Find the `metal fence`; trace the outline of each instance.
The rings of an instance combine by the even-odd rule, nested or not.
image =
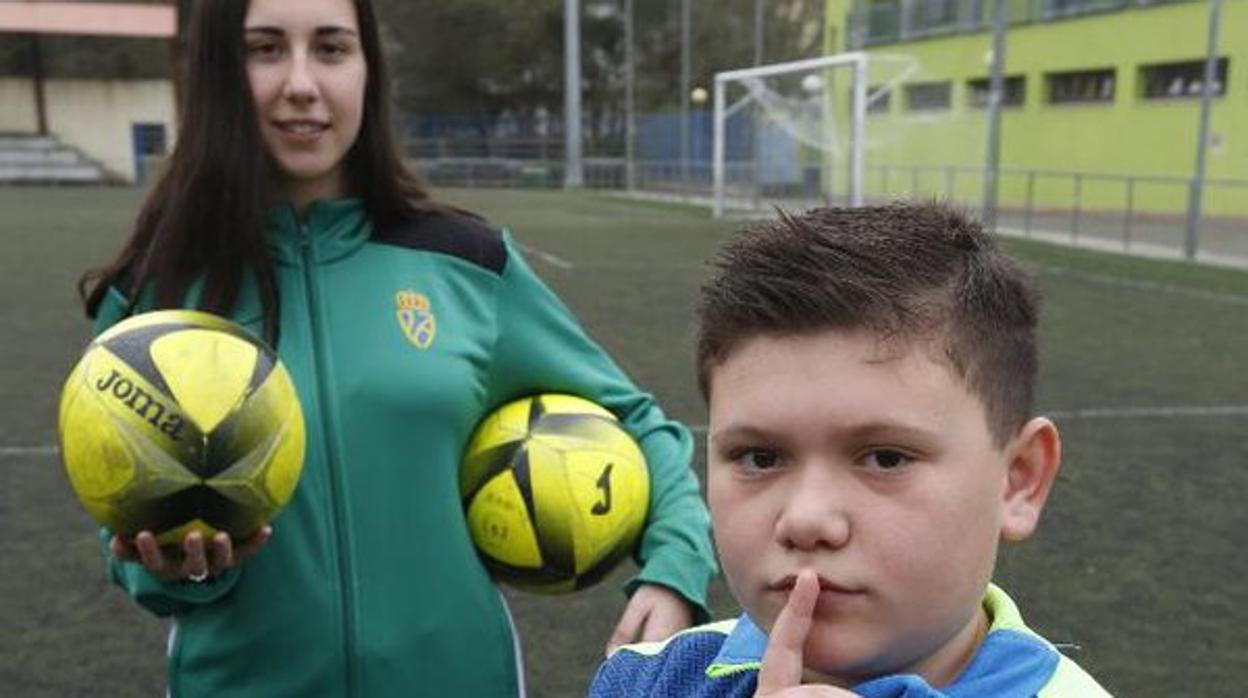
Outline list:
[[[1186,208],[1191,186],[1189,178],[1013,168],[999,171],[998,229],[1003,233],[1061,243],[1156,257],[1184,257]],[[587,188],[677,199],[709,206],[712,192],[711,165],[702,161],[683,163],[678,160],[642,160],[632,163],[633,188],[629,189],[629,164],[621,157],[592,157],[585,159],[584,184]],[[863,193],[870,203],[898,199],[939,199],[979,211],[983,201],[984,170],[977,167],[885,164],[867,166]],[[418,159],[418,168],[437,187],[562,188],[565,164],[561,158],[435,157]],[[1203,214],[1195,259],[1230,266],[1248,266],[1248,179],[1207,179],[1205,183]],[[729,206],[739,214],[769,215],[776,206],[792,209],[845,201],[822,193],[833,189],[825,179],[829,172],[812,165],[796,183],[785,185],[756,185],[756,167],[747,161],[727,165]]]
[[[851,44],[855,49],[933,36],[980,31],[990,28],[992,17],[992,0],[856,0],[851,16]],[[1015,25],[1054,20],[1120,10],[1131,7],[1144,7],[1198,0],[1006,0],[1008,22]]]
[[[1182,258],[1185,254],[1185,217],[1192,184],[1190,178],[1126,174],[1011,168],[999,170],[998,230],[1003,233],[1061,243],[1148,256]],[[447,139],[410,142],[407,154],[419,171],[436,187],[559,189],[565,185],[562,143],[554,139]],[[584,187],[682,201],[711,207],[712,169],[708,161],[638,159],[630,163],[619,156],[597,156],[584,159]],[[983,205],[984,170],[974,167],[875,163],[867,165],[862,189],[868,203],[902,199],[939,199],[980,212]],[[726,192],[730,210],[739,215],[772,215],[775,205],[792,210],[824,204],[846,204],[846,198],[824,192],[844,190],[844,183],[828,180],[839,174],[819,165],[808,166],[792,183],[760,183],[757,163],[731,160],[726,167]],[[1198,261],[1248,268],[1248,179],[1206,179],[1199,231],[1194,256]],[[161,162],[152,160],[153,171]]]
[[[1012,168],[999,170],[998,228],[1004,232],[1051,241],[1150,256],[1179,258],[1184,256],[1186,208],[1192,185],[1190,178]],[[1236,266],[1248,265],[1248,179],[1205,179],[1204,208],[1195,255],[1197,259]],[[868,168],[866,191],[871,199],[935,197],[975,208],[981,207],[985,172],[981,168],[880,165]]]
[[[565,151],[564,138],[560,135],[544,137],[470,137],[456,136],[409,139],[406,153],[419,160],[482,159],[552,161],[563,159]],[[624,147],[622,141],[599,143],[587,141],[583,150],[587,156],[623,153]]]

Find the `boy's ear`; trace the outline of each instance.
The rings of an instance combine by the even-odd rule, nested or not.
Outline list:
[[[1007,481],[1003,495],[1002,538],[1008,541],[1018,541],[1027,538],[1034,531],[1060,466],[1061,456],[1061,444],[1057,428],[1050,420],[1037,416],[1026,423],[1007,449],[1009,457]]]

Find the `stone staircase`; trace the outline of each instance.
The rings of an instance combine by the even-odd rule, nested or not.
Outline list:
[[[99,164],[83,156],[77,149],[60,144],[55,137],[17,134],[0,134],[0,184],[96,184],[109,182],[113,179]]]

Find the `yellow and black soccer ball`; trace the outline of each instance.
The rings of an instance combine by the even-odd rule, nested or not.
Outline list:
[[[117,324],[90,343],[63,387],[59,411],[59,435],[63,459],[72,488],[93,519],[125,537],[150,530],[161,544],[175,544],[194,529],[208,537],[223,530],[236,540],[249,538],[289,500],[301,474],[305,445],[305,429],[301,407],[291,378],[272,350],[236,324],[212,314],[195,311],[169,310],[139,314]]]
[[[597,582],[633,551],[646,520],[649,500],[649,474],[641,449],[610,412],[589,400],[562,394],[541,394],[513,401],[492,412],[478,427],[470,441],[460,469],[460,491],[470,532],[485,564],[497,579],[524,590],[553,594],[574,591]]]

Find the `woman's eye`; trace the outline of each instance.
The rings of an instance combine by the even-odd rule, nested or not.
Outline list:
[[[281,48],[277,43],[271,42],[264,42],[262,43],[255,43],[247,45],[247,54],[252,57],[259,58],[271,58],[280,55]]]
[[[869,452],[866,456],[865,462],[868,467],[881,470],[893,470],[905,465],[912,460],[909,456],[900,451],[887,449],[881,449]]]
[[[318,51],[323,57],[331,59],[339,59],[349,54],[351,50],[350,46],[340,43],[327,43],[319,46]]]

